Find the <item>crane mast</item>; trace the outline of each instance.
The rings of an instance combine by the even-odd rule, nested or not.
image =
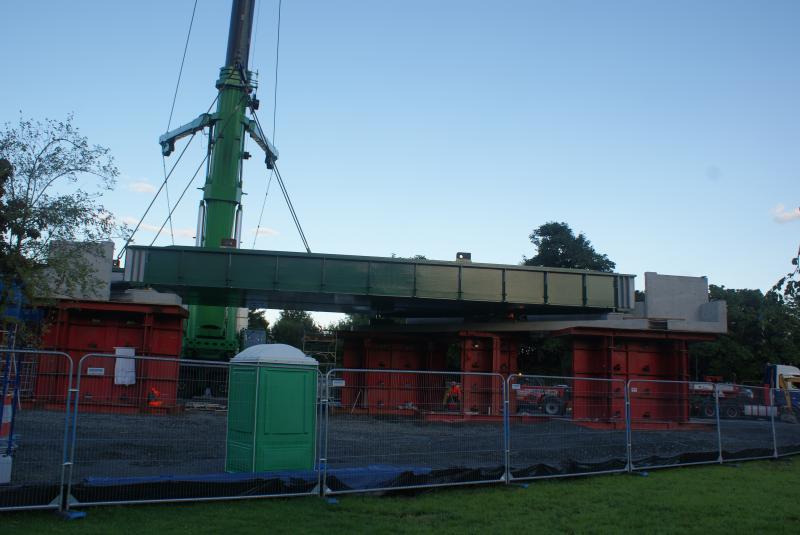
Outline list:
[[[173,152],[178,139],[208,128],[209,140],[207,171],[198,216],[196,246],[210,249],[239,248],[241,239],[242,211],[242,162],[250,156],[244,149],[245,137],[248,133],[266,153],[267,166],[271,168],[277,157],[277,152],[264,135],[257,122],[247,117],[247,110],[258,108],[253,93],[256,86],[253,74],[248,71],[248,64],[255,0],[233,0],[225,64],[221,69],[216,85],[218,92],[215,112],[201,114],[197,119],[165,134],[159,140],[164,156]],[[184,336],[184,355],[204,359],[225,359],[238,351],[238,334],[236,328],[236,308],[199,305],[190,305],[189,316]]]

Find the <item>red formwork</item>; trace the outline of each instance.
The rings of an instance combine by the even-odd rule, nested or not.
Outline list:
[[[518,335],[464,331],[455,333],[413,334],[383,333],[340,333],[343,340],[343,368],[353,370],[367,369],[371,370],[428,371],[448,371],[454,374],[453,380],[458,379],[458,372],[494,373],[504,376],[517,372]],[[394,413],[424,407],[431,411],[440,406],[449,385],[438,375],[412,374],[395,374],[372,372],[344,371],[343,376],[346,386],[340,389],[342,406],[355,410],[368,408],[374,412]],[[485,376],[464,376],[460,379],[463,398],[461,405],[463,411],[470,414],[499,416],[502,412],[503,402],[502,387],[496,384],[496,378]],[[455,345],[459,350],[459,368],[447,370],[447,353]],[[404,380],[408,385],[398,384]]]
[[[75,362],[73,385],[76,384],[80,373],[80,410],[111,412],[163,412],[176,407],[177,390],[183,323],[188,314],[181,306],[113,302],[64,300],[57,303],[50,311],[50,322],[43,338],[43,348],[66,352]],[[51,376],[49,381],[36,380],[35,390],[37,397],[58,401],[58,396],[64,396],[69,378],[66,363],[50,358],[38,369],[38,377]],[[177,360],[136,360],[136,383],[132,385],[115,385],[115,357],[87,357],[79,368],[78,363],[85,354],[114,354],[116,347],[133,347],[136,354]],[[161,403],[147,403],[156,400]]]
[[[712,334],[593,328],[574,328],[557,332],[553,336],[569,336],[572,347],[572,375],[577,379],[617,379],[613,382],[574,381],[572,392],[573,419],[585,421],[608,421],[609,427],[625,420],[625,387],[628,380],[688,381],[688,344],[693,341],[713,340]],[[446,371],[448,350],[455,344],[459,351],[460,370],[449,368],[450,372],[492,373],[507,377],[518,372],[517,358],[520,344],[525,343],[526,333],[461,331],[444,333],[352,332],[341,333],[344,340],[343,368]],[[434,406],[446,391],[447,385],[422,386],[417,377],[417,388],[381,387],[379,383],[390,384],[380,373],[345,372],[346,388],[342,389],[342,404],[353,409],[370,407],[379,412],[392,412],[403,406]],[[482,415],[501,415],[503,406],[502,390],[491,384],[493,378],[480,376],[463,376],[461,388],[463,394],[462,411]],[[640,421],[649,423],[668,422],[672,424],[687,422],[690,416],[688,400],[674,394],[671,398],[648,395],[642,398]],[[366,399],[365,390],[371,390],[371,401]]]
[[[664,381],[664,383],[640,383],[641,389],[629,394],[637,398],[631,404],[631,416],[636,425],[646,427],[671,426],[687,424],[690,416],[688,392],[676,392],[670,381],[688,381],[688,345],[690,341],[712,340],[714,335],[692,333],[574,328],[558,334],[571,336],[573,353],[573,373],[574,377],[620,379],[623,385],[629,381]],[[606,410],[594,405],[591,411],[585,410],[576,401],[573,414],[575,418],[590,418],[607,410],[606,416],[624,415],[624,400],[617,396],[610,396]],[[576,400],[583,395],[578,389],[588,389],[593,387],[580,385],[576,380]]]

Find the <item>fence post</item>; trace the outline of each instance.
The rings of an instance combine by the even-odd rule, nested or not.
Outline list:
[[[327,485],[327,461],[329,430],[329,405],[331,382],[331,374],[336,369],[331,369],[325,374],[323,401],[322,399],[324,418],[324,437],[321,448],[319,461],[322,479],[320,492],[322,497],[326,495],[328,490]]]
[[[778,458],[778,448],[776,431],[775,424],[775,414],[777,411],[777,407],[775,401],[775,391],[772,387],[769,390],[769,400],[770,402],[768,408],[770,415],[771,426],[773,441],[773,458]]]
[[[624,385],[625,409],[626,440],[627,465],[626,470],[631,473],[633,468],[632,453],[632,433],[631,412],[629,391],[631,381],[629,380]]]
[[[721,432],[720,415],[719,392],[719,384],[715,384],[714,389],[715,411],[715,415],[717,431],[718,445],[718,449],[719,453],[718,460],[719,463],[723,463],[723,456],[722,441]]]
[[[507,485],[511,481],[510,465],[510,421],[509,386],[513,376],[514,375],[509,375],[506,381],[500,376],[503,392],[503,416],[505,456],[505,470],[504,479]]]
[[[70,459],[68,465],[68,470],[67,487],[65,501],[68,502],[71,494],[71,489],[73,477],[77,437],[77,420],[79,408],[79,404],[81,381],[81,371],[84,360],[93,354],[86,354],[79,359],[77,366],[77,379],[74,390],[70,380],[70,389],[74,394],[74,401],[72,413],[71,436]],[[65,510],[70,506],[67,502]]]

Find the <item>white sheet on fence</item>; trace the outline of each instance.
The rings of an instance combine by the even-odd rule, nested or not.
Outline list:
[[[132,385],[136,383],[135,363],[135,359],[116,357],[115,370],[114,385]]]

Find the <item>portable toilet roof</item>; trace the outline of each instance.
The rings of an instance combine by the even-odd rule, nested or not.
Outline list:
[[[300,350],[292,346],[285,344],[258,344],[245,349],[237,354],[231,361],[231,363],[245,364],[243,363],[275,364],[301,366],[308,366],[318,367],[319,364],[317,360],[306,355]]]

